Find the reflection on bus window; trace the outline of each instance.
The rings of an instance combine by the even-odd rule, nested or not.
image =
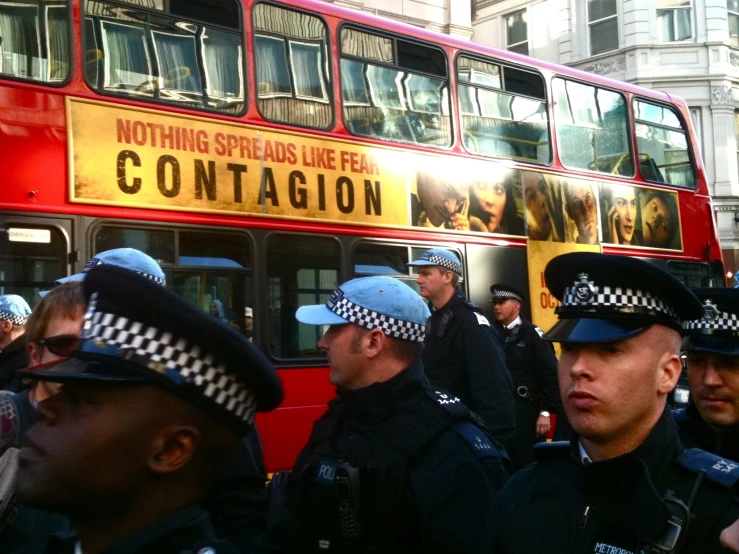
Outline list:
[[[445,58],[440,50],[397,39],[392,39],[344,27],[341,32],[341,47],[342,55],[340,67],[344,122],[348,130],[353,134],[397,141],[439,146],[448,146],[451,142],[448,84]]]
[[[664,182],[677,186],[689,188],[695,187],[695,174],[690,159],[687,134],[674,110],[668,107],[637,100],[634,105],[635,130],[641,173],[645,180],[656,182]]]
[[[245,312],[252,309],[254,299],[251,263],[251,244],[247,236],[239,233],[161,229],[128,228],[120,225],[107,225],[98,229],[94,236],[94,254],[107,250],[126,247],[139,249],[151,256],[161,265],[166,275],[167,285],[203,311],[210,313],[226,324],[238,330],[251,339],[253,335],[253,314],[250,322],[244,316]]]
[[[266,244],[268,289],[267,293],[268,313],[268,339],[270,352],[277,358],[313,358],[322,356],[322,352],[317,348],[317,343],[324,332],[323,328],[299,323],[295,318],[295,312],[301,305],[321,304],[326,302],[339,283],[340,251],[338,242],[334,238],[277,234],[269,237]]]
[[[68,244],[64,233],[58,228],[49,226],[20,224],[9,222],[0,227],[0,295],[15,294],[22,296],[32,307],[39,299],[39,292],[54,287],[54,281],[67,275],[67,262]],[[23,229],[28,229],[29,236],[48,231],[48,241],[38,242],[30,237],[28,242],[23,239]],[[22,238],[11,237],[11,230]]]
[[[85,69],[88,82],[99,91],[172,102],[192,108],[206,108],[229,112],[240,112],[244,105],[243,63],[240,33],[236,30],[224,30],[159,14],[151,14],[139,7],[125,7],[95,0],[85,3]]]
[[[415,277],[410,274],[411,269],[406,265],[410,262],[411,248],[406,246],[394,246],[385,244],[363,243],[357,245],[354,251],[353,259],[354,273],[354,278],[382,275],[397,278],[420,294],[420,287],[415,281]]]
[[[327,129],[332,123],[333,113],[330,97],[330,85],[327,36],[327,31],[323,22],[317,17],[265,4],[257,4],[253,11],[255,39],[255,60],[257,80],[258,102],[260,112],[266,120]]]
[[[67,2],[59,1],[39,2],[31,0],[20,2],[0,2],[0,74],[26,79],[51,83],[63,81],[67,78],[70,68],[69,39],[69,14]]]
[[[548,122],[543,79],[538,75],[462,56],[458,59],[457,70],[459,85],[458,93],[464,145],[468,151],[487,155],[516,158],[543,163],[549,163],[551,156]]]
[[[119,226],[106,226],[98,230],[94,236],[94,254],[105,251],[120,248],[133,248],[146,253],[163,266],[175,265],[175,232],[171,230],[136,229]]]
[[[557,78],[552,81],[557,123],[557,136],[560,159],[565,167],[575,169],[585,169],[598,172],[630,176],[634,176],[634,170],[629,139],[628,127],[629,123],[625,100],[621,94],[592,86]]]

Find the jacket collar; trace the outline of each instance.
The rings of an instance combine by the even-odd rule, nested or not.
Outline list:
[[[392,378],[387,381],[373,384],[357,390],[337,388],[337,394],[346,406],[347,411],[358,417],[377,418],[396,411],[399,404],[418,393],[428,386],[429,382],[424,373],[423,367],[420,358],[412,362],[408,367]]]

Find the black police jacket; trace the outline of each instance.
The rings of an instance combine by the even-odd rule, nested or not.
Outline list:
[[[557,372],[557,366],[558,362],[552,345],[542,339],[540,330],[529,321],[521,316],[521,324],[509,330],[496,322],[496,327],[503,340],[506,365],[511,375],[514,387],[517,392],[520,387],[526,387],[529,400],[536,405],[539,411],[557,412],[560,405],[560,399]]]
[[[15,392],[22,390],[22,385],[20,379],[16,377],[15,372],[20,369],[24,369],[30,365],[30,360],[26,346],[26,339],[25,335],[21,335],[5,347],[0,354],[0,390],[9,390]]]
[[[674,418],[678,425],[681,443],[687,448],[699,448],[728,459],[739,462],[739,426],[719,431],[709,425],[703,420],[694,404],[690,402],[687,408],[678,409],[673,412]]]
[[[431,390],[419,360],[391,380],[354,391],[340,389],[325,415],[315,424],[308,444],[301,453],[288,482],[287,508],[270,525],[270,532],[263,542],[263,552],[413,553],[488,552],[491,537],[485,523],[485,515],[493,497],[502,487],[508,476],[504,451],[476,425],[475,419],[457,397]],[[341,484],[340,477],[350,473],[357,478]],[[293,529],[284,526],[294,516]]]
[[[488,522],[494,535],[493,552],[497,554],[590,554],[603,552],[625,554],[634,554],[665,538],[673,509],[682,514],[675,501],[666,499],[669,491],[686,504],[698,481],[697,495],[691,510],[691,520],[680,554],[708,554],[724,552],[718,541],[720,531],[739,518],[739,502],[732,488],[739,477],[739,466],[699,450],[684,451],[678,440],[677,428],[670,412],[666,410],[646,441],[631,453],[603,462],[583,464],[578,453],[579,438],[574,437],[571,443],[546,443],[536,449],[538,462],[518,472],[494,501]],[[700,475],[705,469],[706,477]]]
[[[240,554],[230,543],[216,539],[209,517],[206,512],[196,505],[192,505],[172,513],[149,526],[139,530],[111,546],[99,552],[99,554]],[[77,538],[74,533],[54,536],[47,545],[46,554],[74,554]]]
[[[441,309],[433,310],[427,324],[422,360],[427,375],[432,384],[459,397],[465,405],[480,416],[491,435],[506,446],[515,434],[515,409],[511,377],[505,365],[505,356],[499,339],[489,322],[473,304],[467,302],[461,294],[457,294]]]

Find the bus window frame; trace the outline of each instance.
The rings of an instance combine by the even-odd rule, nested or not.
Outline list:
[[[175,271],[179,269],[189,272],[215,270],[250,273],[252,278],[253,298],[251,298],[253,308],[258,295],[257,290],[258,271],[256,267],[257,259],[257,242],[250,229],[242,227],[223,226],[200,224],[186,224],[175,222],[141,222],[137,220],[98,217],[85,225],[85,246],[87,250],[88,257],[80,262],[84,266],[87,260],[95,256],[95,237],[101,228],[112,228],[138,230],[150,230],[155,231],[168,230],[173,232],[174,251],[173,255],[175,260],[173,264],[165,263],[160,265],[163,271]],[[202,232],[212,234],[223,234],[240,235],[246,238],[249,244],[249,261],[252,265],[248,268],[241,269],[206,266],[181,265],[179,261],[180,253],[180,234],[182,232]],[[254,345],[259,344],[258,339],[260,338],[258,327],[255,326],[254,337]],[[255,310],[258,318],[259,312]]]
[[[275,230],[269,229],[260,240],[260,260],[262,264],[262,269],[260,273],[260,281],[266,298],[268,294],[269,276],[267,261],[269,254],[268,244],[270,239],[275,235],[282,235],[302,237],[314,237],[331,239],[339,245],[339,257],[337,282],[339,286],[347,281],[346,275],[347,251],[342,239],[343,235],[305,231],[307,232],[298,232],[279,229]],[[263,301],[263,306],[265,331],[263,337],[265,342],[261,344],[263,352],[282,369],[295,369],[313,367],[323,367],[327,365],[326,356],[305,358],[293,357],[279,357],[274,354],[269,347],[270,332],[268,322],[269,312],[267,302]]]
[[[488,155],[468,150],[464,144],[464,140],[459,140],[464,152],[474,156],[478,156],[484,159],[511,160],[522,163],[526,163],[542,167],[553,167],[555,157],[556,125],[553,125],[554,121],[553,97],[551,89],[551,79],[547,79],[544,75],[537,70],[505,60],[497,61],[493,58],[478,53],[474,53],[464,50],[458,50],[454,57],[454,72],[455,94],[457,100],[455,108],[460,125],[460,139],[463,132],[461,120],[462,116],[459,100],[459,94],[460,82],[457,75],[459,59],[462,56],[480,61],[497,65],[501,68],[501,88],[498,92],[512,96],[517,96],[543,102],[547,113],[547,127],[550,143],[550,154],[548,164],[523,158]],[[506,66],[521,71],[534,74],[542,79],[545,99],[542,99],[505,91],[505,70]],[[491,87],[481,85],[487,90],[496,90]],[[557,143],[557,159],[559,150]]]
[[[635,127],[636,123],[635,108],[635,103],[639,101],[656,106],[670,109],[677,117],[685,134],[687,140],[689,159],[693,175],[694,183],[692,187],[688,187],[677,185],[672,183],[647,180],[641,173],[641,165],[639,164],[639,171],[638,175],[641,181],[646,183],[669,187],[677,190],[696,191],[698,186],[698,169],[694,150],[697,145],[697,141],[694,143],[691,139],[691,134],[682,113],[676,105],[635,94],[631,96],[631,103],[630,110],[632,114],[631,119],[633,123],[634,134],[633,141],[638,157],[639,151]]]
[[[615,89],[611,87],[602,85],[592,81],[588,81],[554,72],[549,81],[552,98],[552,117],[554,121],[555,140],[557,141],[557,160],[561,168],[566,171],[572,173],[583,172],[589,175],[598,176],[608,176],[608,178],[618,179],[628,181],[640,180],[646,183],[641,177],[641,173],[636,167],[638,163],[634,164],[634,173],[630,176],[626,176],[618,174],[600,172],[584,168],[567,167],[562,161],[561,156],[561,149],[559,143],[559,122],[557,117],[553,89],[553,84],[555,79],[559,79],[572,82],[586,86],[597,88],[620,95],[624,100],[627,118],[627,142],[630,150],[629,155],[634,159],[634,152],[636,148],[635,142],[632,105],[630,101],[633,95],[627,91]]]
[[[253,3],[249,12],[250,20],[249,39],[251,48],[247,57],[251,58],[252,80],[254,88],[254,104],[260,117],[264,122],[277,125],[282,125],[298,129],[305,129],[330,132],[336,128],[337,120],[337,105],[335,92],[334,65],[331,27],[323,14],[285,4],[282,4],[268,0],[258,0]],[[326,83],[327,101],[310,100],[327,104],[331,107],[331,118],[329,124],[325,127],[304,125],[291,122],[277,121],[266,118],[259,106],[259,93],[257,89],[257,77],[256,40],[257,32],[254,25],[254,10],[260,5],[265,5],[314,17],[320,20],[326,32],[326,53],[328,64],[328,78],[330,82]],[[292,81],[293,72],[290,54],[287,55],[288,65],[287,70]],[[293,91],[290,96],[279,96],[297,100],[306,99],[298,97],[297,91]],[[289,38],[286,45],[289,50]],[[282,36],[284,42],[287,37]]]
[[[0,84],[4,81],[10,81],[30,84],[58,89],[68,86],[74,78],[77,69],[74,42],[76,34],[76,28],[74,24],[74,3],[70,0],[65,0],[65,4],[67,8],[68,38],[69,68],[66,76],[64,80],[51,82],[21,77],[4,73],[0,73]],[[43,2],[37,0],[37,5],[42,6]],[[46,42],[48,42],[49,37],[47,32]]]
[[[337,83],[339,92],[338,97],[340,101],[333,105],[340,105],[341,116],[341,122],[348,135],[362,139],[368,139],[390,144],[398,144],[404,147],[413,146],[441,152],[453,152],[457,144],[455,115],[456,108],[452,92],[453,82],[451,72],[450,58],[444,46],[407,36],[388,30],[378,29],[362,23],[346,20],[342,20],[336,27],[338,65],[339,67]],[[449,135],[450,141],[448,145],[442,146],[364,135],[354,133],[346,126],[344,118],[343,87],[340,65],[343,58],[357,62],[374,65],[425,77],[440,79],[438,75],[417,71],[403,70],[397,63],[398,57],[397,40],[402,40],[416,45],[441,51],[444,57],[447,74],[445,79],[448,87],[449,116]],[[347,27],[362,32],[391,39],[392,41],[394,64],[343,54],[341,47],[341,32]],[[367,92],[371,98],[371,93]]]
[[[244,15],[244,8],[241,1],[235,0],[240,14],[238,30],[193,19],[186,19],[177,17],[169,12],[169,1],[165,0],[163,10],[159,10],[129,3],[124,0],[98,0],[103,3],[144,12],[162,18],[168,18],[174,21],[194,24],[204,28],[209,28],[230,33],[237,32],[240,36],[240,45],[242,49],[241,60],[241,71],[242,81],[241,86],[244,95],[243,108],[237,112],[231,112],[208,107],[187,105],[151,96],[142,95],[122,94],[102,88],[98,88],[97,83],[91,83],[87,76],[86,63],[81,63],[83,79],[88,88],[96,95],[117,100],[125,100],[159,106],[164,106],[204,113],[237,118],[246,115],[249,110],[249,76],[247,60],[249,56]],[[87,18],[86,5],[89,0],[82,0],[80,4],[80,30],[82,49],[81,55],[85,57],[87,40]],[[151,39],[153,45],[153,38],[146,35],[147,47]],[[202,83],[203,91],[205,91],[205,83]]]

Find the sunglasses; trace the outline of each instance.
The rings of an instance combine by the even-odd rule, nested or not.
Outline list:
[[[53,354],[60,356],[69,356],[72,351],[76,348],[80,341],[80,339],[75,335],[57,335],[59,336],[48,337],[39,341],[39,344],[45,347]]]

